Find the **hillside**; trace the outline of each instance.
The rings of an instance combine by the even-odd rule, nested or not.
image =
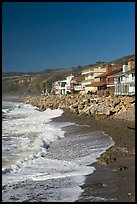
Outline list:
[[[57,80],[61,80],[66,78],[65,77],[71,74],[72,74],[75,76],[80,76],[83,69],[90,67],[90,68],[100,66],[106,66],[104,65],[113,63],[116,66],[122,66],[122,65],[127,63],[129,59],[134,58],[135,58],[135,55],[129,55],[118,59],[116,59],[110,62],[97,62],[94,64],[88,65],[81,67],[81,66],[69,68],[59,69],[53,70],[55,69],[46,70],[41,72],[37,72],[33,73],[33,72],[28,73],[20,72],[16,72],[2,73],[2,94],[3,96],[8,95],[36,95],[41,93],[41,89],[40,87],[43,81],[48,81],[51,83]]]
[[[46,72],[40,72],[39,74],[35,73],[29,74],[24,75],[8,76],[2,78],[2,94],[3,96],[8,94],[17,95],[28,95],[33,94],[31,95],[36,95],[41,93],[40,86],[44,81],[48,81],[51,83],[57,80],[61,80],[65,79],[65,77],[71,74],[72,74],[75,76],[79,76],[81,73],[81,68],[71,68],[67,69],[53,70],[49,72],[45,71]]]

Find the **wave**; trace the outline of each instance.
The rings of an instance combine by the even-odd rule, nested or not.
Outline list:
[[[73,192],[75,201],[81,191],[80,186],[84,183],[85,175],[91,174],[96,169],[91,164],[96,161],[99,156],[109,147],[114,144],[109,137],[101,132],[92,133],[88,135],[86,133],[76,137],[73,135],[69,137],[64,137],[64,131],[63,127],[76,124],[67,122],[52,122],[52,118],[61,116],[64,111],[60,109],[52,110],[48,109],[44,111],[39,111],[34,107],[28,104],[19,103],[17,104],[13,104],[12,109],[6,113],[8,117],[8,121],[3,121],[2,129],[3,133],[2,144],[3,148],[2,150],[3,160],[6,159],[2,169],[2,180],[3,186],[11,183],[11,187],[8,191],[8,195],[5,190],[5,200],[10,200],[10,190],[12,196],[12,184],[22,182],[27,181],[26,184],[27,192],[29,192],[29,187],[27,182],[34,183],[38,181],[42,181],[46,180],[46,186],[49,182],[49,189],[53,187],[53,198],[48,198],[52,200],[56,196],[63,194],[62,200],[64,201],[68,194],[68,199],[72,199],[72,194]],[[21,196],[14,190],[17,197],[21,200]]]
[[[9,109],[2,109],[2,113],[6,113],[5,114],[10,111],[9,110]]]
[[[10,173],[10,175],[7,182],[3,182],[3,185],[5,185],[9,183],[9,181],[13,183],[17,183],[20,181],[30,180],[37,181],[41,181],[55,179],[60,179],[69,177],[79,183],[83,184],[83,180],[84,180],[83,176],[92,173],[96,169],[92,166],[79,165],[78,163],[71,161],[60,160],[54,159],[50,159],[46,158],[42,159],[43,158],[38,158],[37,165],[35,162],[31,164],[31,167],[28,167],[27,164],[23,166],[22,164],[22,168],[20,168],[21,166],[20,164],[16,165],[12,165],[8,168],[2,169],[2,174],[6,174]],[[43,168],[44,166],[44,170]]]
[[[35,109],[36,108],[28,104],[20,103],[13,103],[9,104],[7,101],[6,106],[10,109],[3,109],[3,113],[7,113],[6,114],[8,118],[5,122],[3,119],[2,132],[3,137],[2,142],[3,167],[2,174],[4,175],[13,172],[13,173],[21,171],[22,167],[31,165],[31,163],[36,162],[37,158],[42,158],[46,156],[47,151],[49,151],[50,145],[51,143],[64,137],[64,132],[62,129],[63,125],[56,124],[50,122],[52,118],[61,116],[64,110],[58,109],[53,110],[49,109],[42,112]],[[65,126],[71,123],[64,123],[64,127]]]
[[[63,137],[64,137],[64,132],[60,130],[60,131],[52,127],[52,137],[43,138],[43,135],[36,137],[32,144],[29,144],[28,140],[27,142],[26,140],[26,145],[24,141],[21,141],[22,150],[21,152],[17,152],[15,153],[19,155],[18,160],[9,161],[10,164],[12,162],[13,164],[2,169],[2,174],[12,173],[10,172],[16,173],[20,171],[23,167],[27,166],[31,166],[32,163],[37,162],[38,159],[46,157],[47,151],[48,153],[50,146],[50,142],[51,144],[54,140],[58,140]],[[16,139],[16,138],[14,135],[11,140]],[[13,143],[13,149],[15,149],[15,145]],[[7,135],[6,138],[8,137]],[[55,136],[54,134],[55,132]],[[29,149],[28,147],[29,145]],[[3,149],[4,151],[4,148]]]

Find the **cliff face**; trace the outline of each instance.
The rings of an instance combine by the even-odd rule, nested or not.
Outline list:
[[[78,76],[81,74],[81,70],[80,68],[76,68],[74,69],[59,70],[55,70],[48,72],[42,72],[38,74],[27,75],[17,76],[3,77],[2,80],[2,95],[36,95],[34,94],[39,95],[41,94],[41,87],[40,89],[41,84],[45,81],[49,81],[51,83],[57,80],[61,80],[65,78],[67,76],[71,74],[75,74],[73,75]]]
[[[22,77],[24,76],[19,77],[20,76],[16,77],[6,77],[2,79],[2,95],[10,94],[13,95],[21,95],[19,94],[24,95],[24,94],[26,95],[31,93],[31,92],[35,93],[34,89],[33,91],[33,86],[35,86],[35,83],[33,83],[33,78],[26,76],[28,77]]]

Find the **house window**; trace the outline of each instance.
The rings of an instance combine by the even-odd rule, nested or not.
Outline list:
[[[117,83],[120,83],[120,77],[117,78]]]
[[[132,73],[132,80],[136,79],[135,78],[135,73]]]
[[[120,81],[122,82],[123,81],[123,77],[120,77]]]
[[[106,80],[104,77],[102,80],[105,84]]]
[[[66,82],[62,82],[61,85],[61,87],[65,87]]]

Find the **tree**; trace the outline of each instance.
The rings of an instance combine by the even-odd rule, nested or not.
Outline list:
[[[45,94],[46,94],[50,93],[52,86],[50,82],[49,81],[45,81],[41,83],[42,92]]]

